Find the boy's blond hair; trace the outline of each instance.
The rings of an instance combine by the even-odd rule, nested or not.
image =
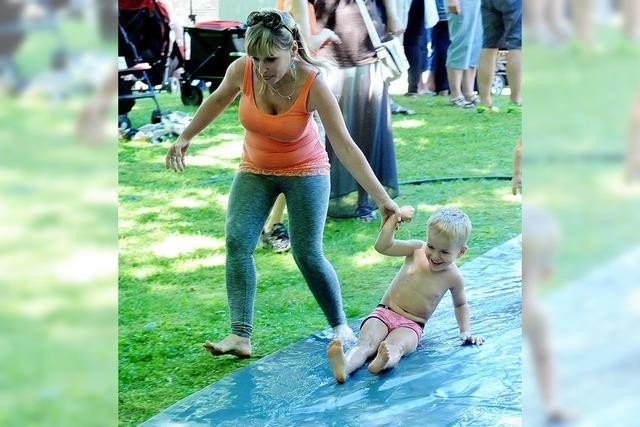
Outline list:
[[[450,207],[438,208],[429,218],[427,222],[427,229],[433,229],[438,231],[454,241],[461,247],[466,245],[472,229],[471,221],[467,215],[459,209]]]

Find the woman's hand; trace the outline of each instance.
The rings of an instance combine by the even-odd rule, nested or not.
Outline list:
[[[176,141],[170,148],[165,159],[166,169],[172,169],[177,172],[185,170],[185,166],[184,158],[187,152],[190,145],[190,140],[179,137]]]
[[[327,28],[324,28],[316,34],[312,36],[310,41],[309,48],[312,52],[316,52],[323,47],[331,43],[338,45],[343,43],[338,35],[333,31]]]
[[[395,36],[399,36],[405,32],[405,28],[402,25],[402,23],[397,15],[387,17],[386,34],[392,34]]]
[[[388,198],[384,203],[378,203],[379,208],[382,216],[382,224],[385,224],[388,219],[394,215],[397,219],[401,218],[401,213],[400,209],[396,203],[392,199]]]

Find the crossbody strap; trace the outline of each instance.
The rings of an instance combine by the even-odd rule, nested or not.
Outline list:
[[[378,34],[375,28],[369,13],[365,5],[363,0],[356,0],[359,9],[364,21],[370,39],[373,45],[374,49],[378,50],[379,46],[382,44]]]

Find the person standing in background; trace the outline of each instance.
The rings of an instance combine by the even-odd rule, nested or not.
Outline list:
[[[314,8],[318,29],[331,29],[341,40],[342,44],[328,43],[318,51],[318,56],[331,58],[338,67],[327,74],[327,80],[338,101],[344,119],[350,134],[363,153],[376,176],[392,198],[398,196],[398,182],[389,103],[388,85],[383,80],[380,66],[356,1],[336,0],[309,0]],[[337,218],[358,218],[365,221],[376,220],[375,208],[366,193],[337,158],[331,146],[326,144],[331,166],[331,191],[328,215]],[[399,36],[404,30],[396,13],[395,0],[383,0],[387,14],[387,25],[385,30],[374,0],[363,0],[375,26],[380,34],[391,33]],[[296,21],[303,22],[308,9],[306,0],[291,0],[291,12]]]

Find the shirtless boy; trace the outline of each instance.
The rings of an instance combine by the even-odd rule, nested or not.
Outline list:
[[[337,381],[343,383],[349,374],[361,367],[372,355],[376,356],[367,369],[372,373],[376,374],[383,370],[395,367],[402,356],[415,350],[422,335],[424,326],[447,291],[451,292],[462,343],[482,345],[483,341],[481,337],[471,335],[468,304],[465,297],[463,276],[455,264],[456,259],[464,254],[471,229],[471,222],[466,214],[456,208],[439,208],[427,221],[427,242],[420,240],[395,240],[394,233],[401,221],[409,221],[413,218],[414,208],[407,206],[402,208],[401,218],[392,215],[382,226],[374,248],[383,255],[405,257],[404,264],[393,280],[379,304],[372,313],[363,320],[358,338],[358,343],[345,354],[341,340],[335,339],[328,345],[328,357]]]

